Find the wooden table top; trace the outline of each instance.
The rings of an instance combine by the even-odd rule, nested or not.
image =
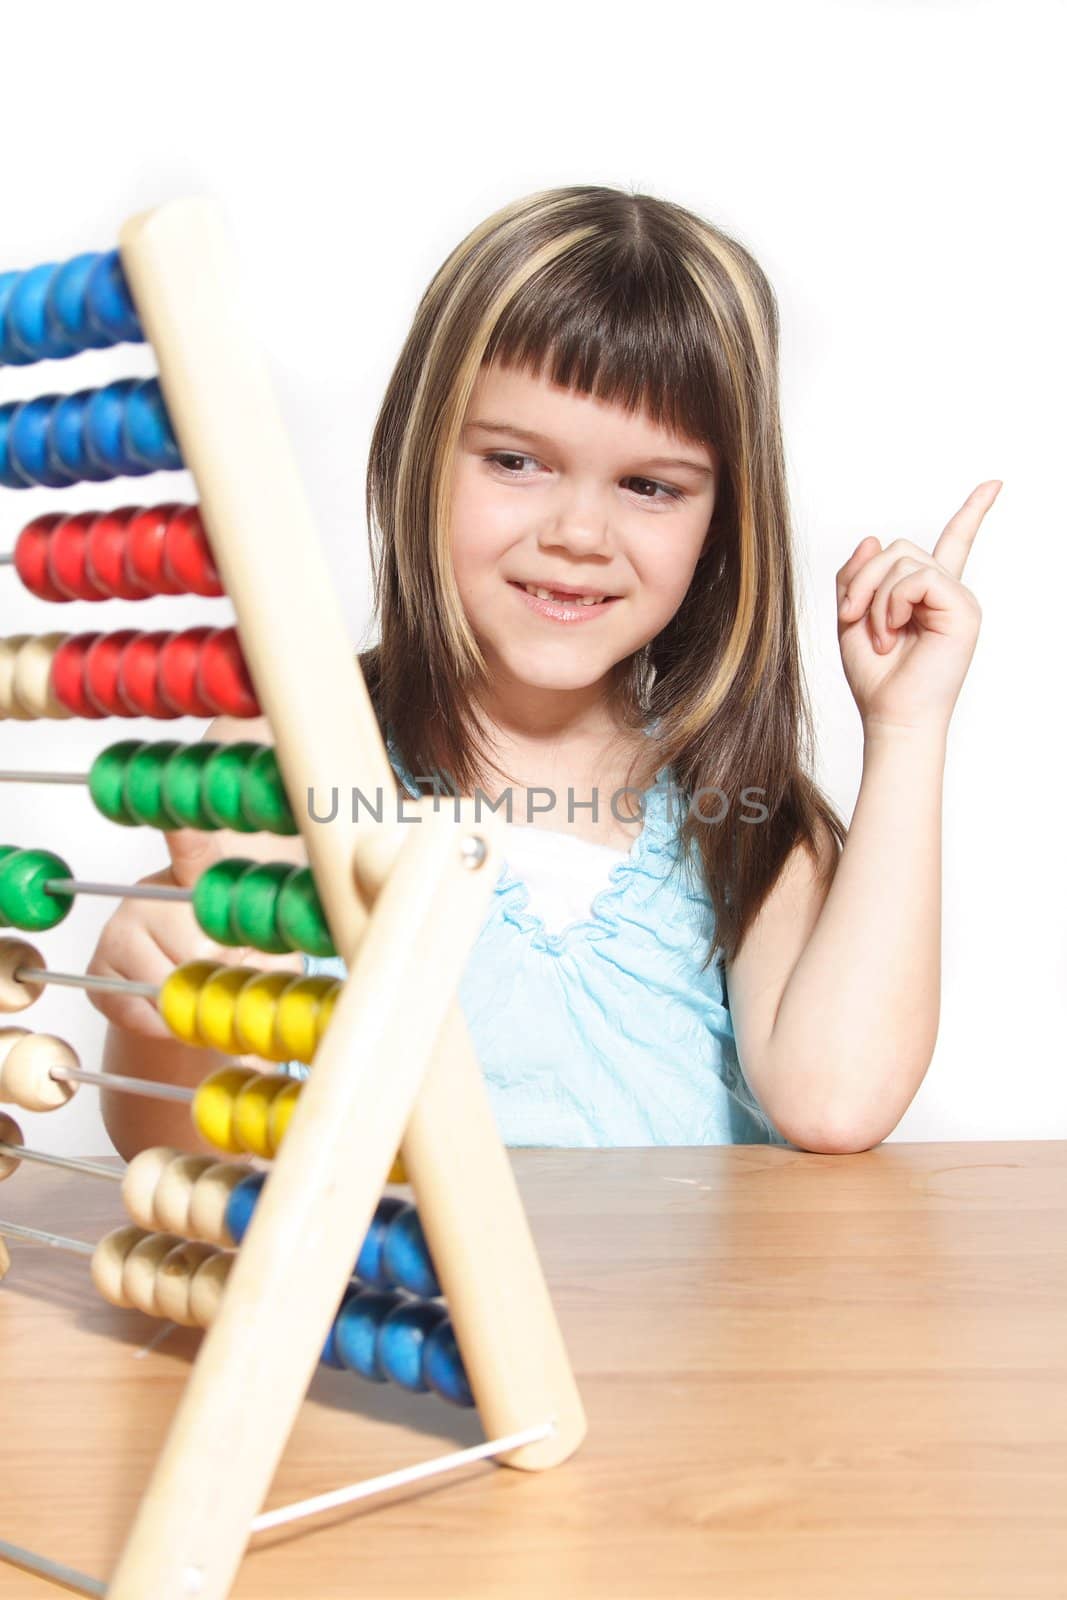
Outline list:
[[[483,1462],[253,1539],[233,1593],[237,1600],[603,1597],[621,1600],[1036,1600],[1067,1595],[1067,1142],[891,1144],[854,1156],[820,1156],[774,1147],[510,1152],[588,1412],[589,1437],[568,1463],[538,1475]],[[88,1283],[88,1260],[13,1241],[11,1271],[0,1287],[3,1440],[0,1444],[0,1536],[99,1578],[109,1574],[201,1336],[106,1306]],[[269,1497],[273,1507],[479,1442],[485,1436],[475,1413],[322,1369],[299,1418]],[[0,1191],[0,1216],[92,1240],[123,1220],[117,1185],[24,1167]],[[23,1571],[0,1564],[0,1596],[38,1600],[62,1592]]]

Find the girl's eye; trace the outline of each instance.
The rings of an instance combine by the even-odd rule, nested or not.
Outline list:
[[[663,496],[669,499],[675,500],[683,498],[683,492],[677,488],[658,481],[645,478],[630,478],[628,482],[656,490],[661,490]],[[641,492],[639,497],[652,500],[660,497],[656,495]]]
[[[684,492],[676,487],[654,480],[641,477],[632,477],[623,481],[640,486],[637,497],[652,501],[664,499],[677,500],[684,498]],[[485,458],[510,476],[530,475],[516,468],[513,463],[535,462],[535,458],[522,453],[512,452],[492,452]]]

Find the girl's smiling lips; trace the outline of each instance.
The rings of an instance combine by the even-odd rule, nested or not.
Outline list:
[[[546,600],[530,594],[520,582],[509,579],[509,586],[514,588],[520,599],[533,611],[547,619],[570,625],[588,622],[604,614],[619,597],[604,597],[594,604],[583,604]],[[576,595],[589,594],[595,591],[561,586],[556,586],[556,593],[570,592]],[[550,587],[540,584],[535,587]]]
[[[613,598],[617,597],[598,590],[592,584],[586,587],[574,586],[565,583],[549,582],[542,580],[510,580],[522,586],[548,589],[554,593],[569,596],[593,596],[598,599]]]

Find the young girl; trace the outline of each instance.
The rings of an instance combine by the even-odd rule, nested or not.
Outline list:
[[[607,188],[573,187],[532,195],[489,217],[451,253],[424,294],[385,396],[371,445],[367,493],[379,642],[359,658],[397,776],[411,794],[483,792],[509,822],[504,866],[458,995],[507,1145],[613,1145],[778,1142],[818,1151],[863,1150],[889,1134],[914,1096],[934,1052],[939,1004],[941,786],[948,722],[977,640],[981,611],[960,579],[972,541],[1000,483],[982,484],[947,525],[931,555],[909,541],[863,539],[836,574],[839,647],[864,730],[863,778],[850,832],[811,778],[812,725],[799,656],[794,569],[779,417],[776,302],[764,274],[740,243],[676,204]],[[159,982],[177,961],[209,956],[267,967],[299,963],[213,945],[195,930],[187,906],[125,904],[104,931],[92,969]],[[100,996],[98,1005],[140,1038],[109,1029],[109,1069],[195,1082],[219,1061],[174,1042],[147,1003]],[[189,884],[219,854],[302,857],[299,840],[170,834],[171,866],[152,880]],[[165,1109],[114,1095],[104,1105],[111,1136],[126,1155],[146,1142],[193,1143]],[[269,727],[221,722],[209,738],[271,738]],[[344,973],[342,962],[304,962],[309,970]]]

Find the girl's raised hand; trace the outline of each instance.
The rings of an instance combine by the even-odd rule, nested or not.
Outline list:
[[[974,651],[982,615],[976,597],[959,581],[981,522],[1002,487],[1000,479],[982,483],[946,525],[931,555],[902,538],[882,549],[877,538],[864,538],[837,575],[839,641],[845,674],[865,727],[889,726],[945,732]]]

